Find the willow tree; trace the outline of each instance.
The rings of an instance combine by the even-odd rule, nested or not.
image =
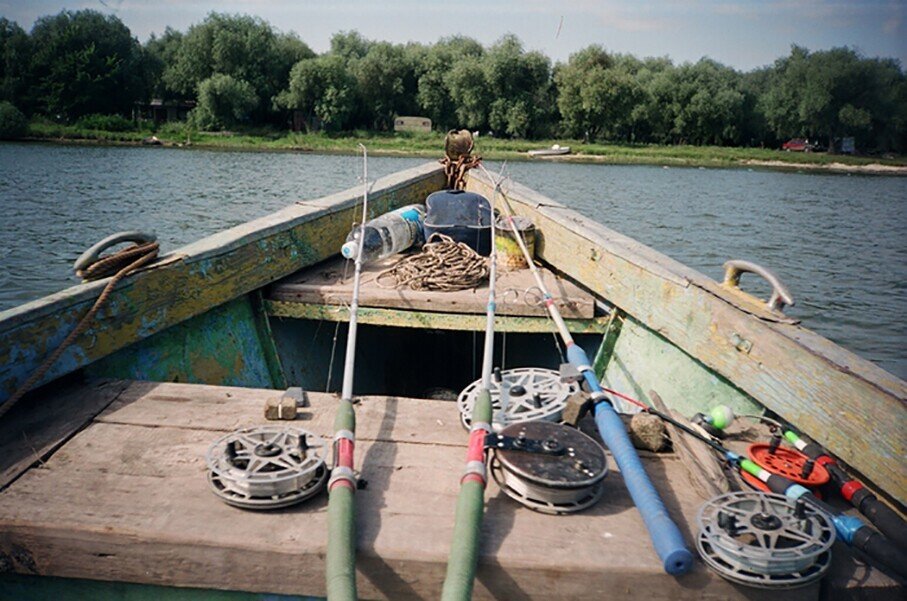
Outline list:
[[[25,31],[16,23],[0,16],[0,101],[8,101],[14,104],[22,104],[23,96],[28,84],[28,63],[31,52],[29,38]]]
[[[306,127],[310,130],[319,125],[326,129],[341,129],[347,126],[356,109],[357,97],[357,82],[349,72],[344,58],[339,55],[329,54],[319,57],[300,61],[292,68],[288,88],[279,94],[275,102],[282,108],[301,111],[304,115]]]
[[[267,21],[252,16],[211,13],[202,23],[191,26],[184,36],[172,61],[164,71],[163,82],[168,88],[188,98],[195,96],[201,82],[217,74],[227,75],[235,80],[247,82],[254,90],[258,99],[258,116],[262,118],[271,106],[271,99],[287,86],[290,69],[299,59],[314,56],[313,52],[297,38],[276,33]]]
[[[39,18],[31,31],[30,90],[32,101],[39,112],[70,120],[89,114],[129,114],[135,101],[144,95],[140,63],[141,47],[128,28],[115,16],[105,15],[93,10],[83,10],[75,12],[64,11],[56,15]]]
[[[543,133],[552,115],[553,93],[550,60],[539,52],[525,52],[519,39],[513,35],[506,35],[490,48],[484,57],[483,64],[491,101],[488,111],[489,127],[499,134],[523,138],[534,137]]]
[[[476,40],[458,36],[444,39],[427,48],[416,65],[417,85],[417,100],[421,114],[428,116],[442,130],[459,127],[461,123],[457,114],[457,107],[452,96],[449,74],[459,62],[468,58],[480,59],[484,53],[483,47]]]
[[[761,101],[761,106],[772,129],[781,138],[796,136],[823,137],[833,149],[835,138],[855,135],[859,140],[884,148],[903,148],[902,142],[905,130],[905,77],[898,63],[890,59],[866,59],[850,48],[837,48],[811,53],[803,47],[794,46],[789,56],[778,60]]]
[[[582,137],[587,140],[594,140],[600,137],[627,138],[632,127],[634,108],[643,101],[643,91],[630,69],[624,62],[618,63],[600,46],[590,46],[571,56],[567,64],[556,71],[555,80],[558,91],[558,106],[562,119],[562,125],[568,134]]]

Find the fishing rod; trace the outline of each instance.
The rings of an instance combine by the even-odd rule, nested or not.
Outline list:
[[[684,574],[692,568],[693,556],[685,544],[679,529],[670,516],[645,470],[630,440],[622,421],[612,406],[612,401],[602,389],[598,379],[584,350],[575,343],[538,270],[514,221],[514,212],[498,181],[494,189],[499,192],[509,225],[542,294],[549,315],[554,322],[566,349],[568,361],[581,373],[591,392],[595,421],[601,436],[615,458],[627,488],[645,523],[654,547],[662,562],[666,572],[673,575]],[[494,180],[480,162],[480,167],[490,182],[494,184]]]
[[[353,289],[348,330],[341,397],[334,422],[333,465],[328,486],[329,495],[328,512],[328,539],[326,561],[327,598],[333,601],[355,601],[357,597],[355,560],[355,493],[357,482],[354,470],[355,418],[352,395],[358,320],[358,307],[364,244],[359,244],[356,256]],[[369,189],[367,148],[362,144],[358,144],[363,154],[363,195],[362,218],[360,226],[360,240],[365,240],[365,226],[368,219],[368,193]]]
[[[822,446],[815,442],[808,442],[800,437],[795,431],[763,416],[739,416],[751,417],[767,423],[771,426],[773,433],[780,433],[798,451],[828,472],[833,486],[845,500],[857,509],[865,516],[884,534],[902,548],[907,548],[907,524],[895,511],[881,501],[858,480],[850,476]],[[733,422],[735,415],[728,406],[719,405],[712,409],[708,415],[696,414],[699,420],[709,434],[723,436],[723,430]]]
[[[631,398],[621,395],[621,396],[711,447],[737,468],[757,478],[767,486],[771,492],[780,494],[794,501],[800,500],[825,513],[831,518],[839,538],[847,544],[861,551],[875,562],[883,565],[903,577],[907,577],[907,555],[883,535],[874,530],[857,517],[844,514],[818,498],[808,489],[780,475],[771,473],[754,462],[728,449],[716,441],[668,415]]]
[[[782,435],[799,451],[827,470],[835,487],[843,498],[865,515],[880,531],[902,548],[907,548],[907,525],[897,513],[881,501],[858,480],[848,475],[819,443],[804,441],[796,432],[785,428]]]
[[[442,592],[442,601],[465,601],[471,599],[478,557],[479,542],[484,509],[484,493],[487,483],[486,458],[486,436],[494,431],[491,425],[493,412],[492,401],[490,392],[494,344],[495,292],[497,261],[497,252],[495,246],[494,208],[496,197],[496,192],[490,207],[491,243],[488,299],[486,309],[486,322],[482,370],[482,383],[472,410],[470,434],[467,450],[466,470],[460,481],[460,491],[458,499],[451,550]]]

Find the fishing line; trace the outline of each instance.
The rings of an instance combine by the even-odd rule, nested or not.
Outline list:
[[[569,361],[582,375],[590,390],[590,401],[593,405],[596,424],[602,437],[618,464],[625,484],[644,521],[655,549],[666,572],[673,575],[685,574],[693,567],[693,556],[686,547],[680,530],[671,518],[629,438],[626,428],[606,395],[601,389],[598,379],[584,350],[575,343],[528,250],[514,219],[514,212],[506,195],[483,166],[479,164],[489,181],[501,194],[502,204],[506,212],[511,231],[536,281],[536,285],[544,292],[545,306],[563,341]]]
[[[330,392],[331,383],[337,343],[339,332],[340,323],[339,319],[336,323],[332,339],[332,346],[327,375],[327,381],[325,390],[326,394]]]
[[[556,349],[556,353],[561,363],[565,363],[566,361],[564,354],[561,348],[559,339],[557,335],[553,331],[551,334],[553,338],[555,349]]]
[[[877,565],[883,565],[903,577],[907,577],[907,555],[887,538],[866,525],[860,518],[844,514],[816,497],[810,490],[780,475],[771,473],[753,461],[729,450],[718,442],[675,419],[630,397],[617,394],[622,398],[641,407],[709,446],[742,472],[747,473],[764,483],[771,492],[782,495],[791,500],[796,501],[800,500],[830,517],[833,523],[838,538],[847,544],[864,552]]]
[[[506,362],[507,340],[507,330],[501,332],[502,342],[502,347],[501,368],[502,370],[506,369]]]
[[[467,453],[466,470],[460,480],[460,491],[458,496],[453,539],[442,592],[442,601],[461,601],[472,597],[477,564],[480,533],[484,509],[484,496],[487,479],[486,458],[486,438],[491,429],[493,411],[490,393],[494,348],[495,304],[495,291],[497,268],[497,255],[494,243],[494,224],[492,218],[488,294],[486,309],[486,321],[481,380],[482,388],[477,396],[471,412],[471,425]],[[492,198],[490,210],[493,215],[495,198]]]
[[[328,534],[325,572],[327,597],[333,601],[355,601],[357,597],[356,572],[356,543],[355,496],[358,480],[354,467],[355,433],[355,411],[353,407],[353,387],[358,326],[358,312],[366,221],[368,217],[368,200],[369,188],[367,148],[359,143],[362,152],[363,166],[363,185],[362,222],[360,226],[360,241],[356,256],[341,396],[334,421],[333,465],[328,483]]]

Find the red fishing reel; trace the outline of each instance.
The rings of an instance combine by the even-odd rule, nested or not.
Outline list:
[[[780,446],[776,443],[757,443],[749,446],[748,455],[752,461],[770,473],[782,476],[795,483],[810,489],[815,493],[816,489],[829,481],[830,475],[824,466],[796,450]],[[771,492],[766,484],[754,476],[741,470],[741,475],[744,481],[754,488],[766,492]]]

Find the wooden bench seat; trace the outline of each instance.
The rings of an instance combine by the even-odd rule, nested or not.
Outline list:
[[[49,394],[42,400],[50,416],[57,400],[73,405],[73,398],[105,398],[106,409],[92,419],[89,413],[46,453],[35,451],[31,470],[21,458],[0,498],[0,565],[21,573],[178,586],[323,596],[327,495],[323,493],[303,504],[274,512],[250,512],[225,505],[208,490],[204,455],[211,442],[227,431],[263,423],[264,402],[276,391],[186,384],[119,381],[82,385],[76,392]],[[460,424],[455,403],[408,398],[364,397],[357,407],[356,464],[367,487],[357,492],[358,580],[362,599],[438,599],[443,581],[467,436]],[[790,593],[744,589],[725,582],[698,561],[692,573],[676,579],[664,573],[612,459],[604,497],[592,509],[571,516],[550,516],[527,510],[504,495],[493,482],[489,486],[475,599],[748,599],[817,598],[818,584]],[[702,501],[675,455],[643,457],[647,469],[688,541],[692,539],[696,513]],[[336,396],[308,392],[309,404],[294,423],[323,436],[330,437]],[[15,420],[0,423],[0,434],[19,437]],[[30,424],[33,439],[40,439],[42,425]]]

